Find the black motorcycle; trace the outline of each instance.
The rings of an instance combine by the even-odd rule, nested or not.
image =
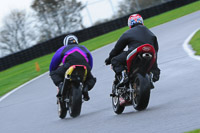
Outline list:
[[[74,66],[68,67],[70,68],[66,71],[65,76],[63,88],[61,89],[61,93],[62,95],[60,99],[59,97],[57,101],[58,105],[58,114],[61,119],[65,118],[67,114],[67,112],[68,110],[71,117],[76,117],[80,115],[81,111],[82,103],[82,93],[84,81],[86,80],[87,72],[87,70],[86,66],[80,65],[72,65]]]
[[[139,111],[146,109],[148,105],[150,97],[150,92],[152,88],[154,88],[152,80],[152,74],[150,70],[155,62],[156,58],[156,55],[155,50],[152,45],[147,44],[145,44],[141,46],[132,51],[127,57],[127,68],[126,70],[122,72],[122,76],[120,76],[116,77],[116,80],[117,84],[115,83],[113,84],[111,97],[112,97],[112,101],[113,109],[116,114],[120,114],[124,111],[125,107],[126,106],[133,105],[134,108]]]

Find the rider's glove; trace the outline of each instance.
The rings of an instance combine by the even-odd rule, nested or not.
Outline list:
[[[153,82],[154,82],[158,81],[160,77],[161,76],[157,74],[153,74],[153,80],[152,78]]]
[[[111,64],[111,59],[109,58],[108,57],[105,61],[106,66],[107,65]]]
[[[155,82],[159,80],[160,76],[160,69],[158,68],[152,71],[153,75],[153,79],[152,77],[153,82]]]

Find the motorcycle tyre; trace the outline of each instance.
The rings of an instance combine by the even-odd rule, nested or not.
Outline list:
[[[137,90],[139,89],[139,93],[138,91],[139,95],[135,98],[137,98],[137,103],[134,102],[135,99],[133,97],[133,106],[135,110],[141,111],[146,109],[148,105],[150,97],[150,89],[148,84],[149,82],[147,74],[144,78],[141,74],[137,74],[137,76],[134,82],[136,82]]]
[[[112,103],[113,109],[116,114],[120,114],[124,111],[125,107],[126,106],[122,106],[120,105],[119,96],[115,95],[117,96],[113,96],[112,99]],[[114,85],[113,84],[113,86],[114,86]],[[115,91],[116,91],[116,90],[115,89]]]
[[[69,113],[71,117],[76,117],[80,115],[82,104],[82,92],[80,87],[82,86],[80,86],[76,87],[72,85],[71,95],[70,98],[69,109]]]
[[[57,103],[58,101],[58,112],[59,118],[64,119],[66,117],[67,113],[66,103],[63,101],[58,100]]]

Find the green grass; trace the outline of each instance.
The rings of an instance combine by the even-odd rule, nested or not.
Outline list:
[[[33,60],[13,67],[1,72],[0,73],[0,96],[4,95],[5,94],[13,89],[26,82],[43,73],[48,71],[48,69],[53,53],[48,55],[47,55]],[[200,10],[200,1],[198,1],[193,3],[176,9],[150,18],[145,20],[144,21],[145,26],[149,28],[165,23],[193,12]],[[81,43],[81,45],[85,45],[91,51],[113,42],[117,41],[124,31],[128,30],[128,26],[123,28],[119,29],[109,33],[103,35]],[[35,69],[35,62],[39,62],[38,63],[40,67],[40,71],[38,73]]]
[[[184,132],[187,133],[200,133],[200,129],[196,129],[198,130],[188,131],[190,132]]]
[[[197,31],[189,43],[189,45],[190,43],[192,47],[195,52],[195,55],[200,55],[200,30],[198,31]]]
[[[1,96],[10,91],[14,88],[15,88],[39,75],[40,75],[45,72],[48,71],[48,66],[50,63],[50,59],[52,58],[53,54],[49,54],[49,55],[38,58],[22,64],[15,66],[4,71],[0,72],[0,96]],[[35,63],[38,62],[40,69],[39,73],[38,71],[36,71]]]

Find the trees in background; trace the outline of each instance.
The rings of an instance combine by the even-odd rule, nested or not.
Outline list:
[[[83,27],[82,22],[82,18],[80,12],[84,7],[81,2],[77,2],[77,0],[34,0],[31,6],[33,10],[32,14],[28,16],[25,11],[14,10],[4,18],[3,25],[0,29],[0,50],[2,56],[20,51],[40,42],[42,42],[60,35],[75,31],[80,29]]]
[[[119,16],[123,16],[132,13],[130,12],[134,12],[137,11],[136,2],[135,0],[125,0],[122,2],[120,2],[119,7],[118,14]]]
[[[32,6],[31,4],[32,9],[36,12],[36,15],[40,23],[40,26],[38,30],[41,31],[40,40],[43,41],[60,35],[65,34],[69,32],[72,32],[76,30],[81,29],[82,22],[82,18],[80,12],[84,7],[81,2],[77,2],[76,0],[34,0]]]
[[[0,49],[5,53],[14,53],[18,51],[20,51],[27,48],[33,44],[31,43],[36,43],[32,40],[36,39],[33,37],[35,36],[33,31],[31,31],[31,21],[30,16],[27,15],[25,11],[15,10],[13,10],[9,15],[5,17],[3,22],[3,26],[0,30]]]
[[[100,20],[93,24],[96,25],[107,22],[108,21],[110,21],[117,18],[122,17],[124,16],[138,11],[149,7],[152,6],[165,2],[170,1],[172,0],[121,0],[121,2],[119,2],[117,13],[112,16],[111,18]]]
[[[141,10],[145,8],[159,4],[167,0],[123,0],[121,3],[120,1],[118,13],[119,16],[123,16],[128,14],[133,13],[137,11]]]

